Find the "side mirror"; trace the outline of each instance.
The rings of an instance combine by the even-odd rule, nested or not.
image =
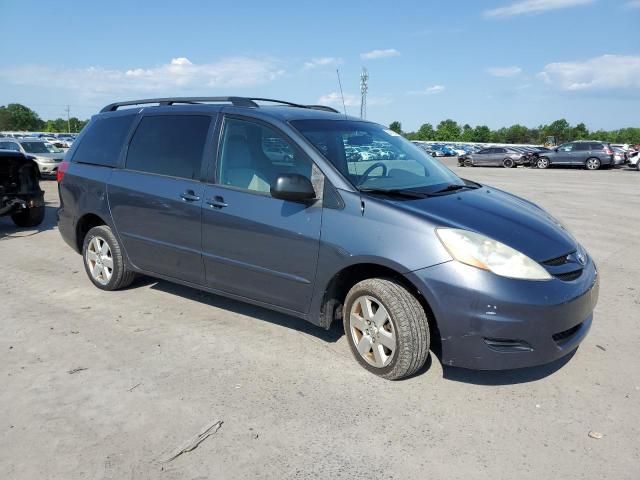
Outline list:
[[[270,190],[271,196],[275,198],[297,202],[306,202],[316,199],[316,194],[311,182],[308,178],[299,174],[281,174],[276,178],[275,182],[271,185]]]

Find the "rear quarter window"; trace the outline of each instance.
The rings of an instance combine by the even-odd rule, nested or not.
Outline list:
[[[78,147],[73,157],[72,161],[77,162],[112,167],[117,165],[120,152],[125,141],[135,115],[124,115],[120,116],[98,118],[91,122]]]

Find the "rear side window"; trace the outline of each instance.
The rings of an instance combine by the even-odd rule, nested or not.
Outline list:
[[[591,143],[590,145],[590,149],[593,150],[603,150],[604,148],[603,144],[599,143]]]
[[[590,150],[590,144],[586,143],[576,143],[575,146],[574,150],[579,151],[586,151]]]
[[[124,115],[122,116],[108,117],[95,119],[89,126],[87,131],[81,141],[73,157],[73,162],[85,163],[113,167],[117,165],[118,159],[121,149],[131,125],[136,115]]]
[[[20,149],[17,143],[13,142],[0,142],[0,149],[4,150],[8,150],[20,152]]]
[[[165,115],[146,117],[142,119],[133,137],[128,150],[126,168],[138,171],[190,179],[199,177],[203,153],[211,118],[207,116],[191,115]]]

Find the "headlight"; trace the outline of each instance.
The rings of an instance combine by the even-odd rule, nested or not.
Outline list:
[[[474,232],[459,229],[439,228],[436,232],[440,240],[454,259],[462,263],[492,272],[501,276],[518,279],[535,280],[551,280],[551,276],[544,268],[532,259],[508,246],[492,239]]]

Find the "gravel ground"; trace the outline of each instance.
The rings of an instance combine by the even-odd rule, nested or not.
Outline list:
[[[326,332],[296,319],[161,281],[141,279],[126,291],[107,293],[94,288],[85,275],[80,257],[64,244],[55,228],[56,182],[44,181],[48,215],[40,230],[19,230],[6,218],[0,220],[0,479],[344,478],[449,479],[475,478],[638,479],[640,468],[640,361],[638,356],[640,308],[640,172],[625,170],[609,171],[453,168],[458,174],[519,194],[540,204],[566,223],[598,262],[601,276],[601,292],[592,331],[574,356],[544,367],[514,371],[486,373],[443,367],[434,356],[425,372],[402,382],[383,381],[360,368],[352,358],[339,327]],[[224,423],[197,448],[167,461],[216,420]]]

